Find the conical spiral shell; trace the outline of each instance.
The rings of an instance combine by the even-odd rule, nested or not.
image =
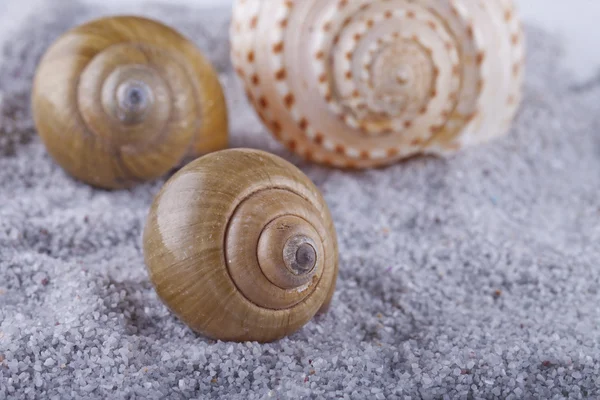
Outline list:
[[[281,158],[258,150],[235,149],[209,154],[189,164],[172,177],[157,196],[151,208],[144,232],[144,254],[150,277],[161,299],[182,320],[197,332],[219,340],[268,342],[281,338],[297,330],[309,321],[319,310],[327,307],[333,295],[338,267],[337,239],[331,216],[322,196],[314,185],[300,170]]]
[[[171,28],[151,20],[134,17],[111,17],[93,21],[72,29],[59,38],[46,52],[36,72],[32,97],[34,117],[39,134],[53,158],[71,175],[92,185],[107,188],[121,188],[159,177],[178,165],[186,158],[225,148],[227,144],[227,115],[224,97],[216,71],[193,44]]]
[[[231,32],[233,62],[246,87],[247,94],[266,126],[290,149],[310,160],[339,167],[365,168],[385,165],[419,153],[447,154],[467,146],[490,140],[507,132],[520,102],[524,54],[522,30],[511,0],[236,0]]]

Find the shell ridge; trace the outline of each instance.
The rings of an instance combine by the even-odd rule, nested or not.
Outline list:
[[[252,2],[255,12],[246,15],[242,12],[249,2],[236,1],[233,26],[242,26],[243,32],[232,28],[231,42],[237,71],[248,89],[249,99],[268,128],[290,150],[309,160],[340,167],[365,168],[381,166],[422,153],[434,153],[442,156],[503,134],[507,123],[513,119],[522,84],[496,78],[510,70],[518,81],[520,69],[512,54],[520,53],[511,43],[519,44],[519,22],[514,16],[512,1],[490,2],[483,0],[392,0],[352,1],[322,0],[299,2]],[[493,111],[494,104],[509,104],[500,112]],[[492,87],[499,87],[497,103],[493,98]],[[279,11],[285,12],[285,25],[279,21]],[[392,82],[397,69],[398,83]],[[246,54],[253,54],[250,60],[243,59]],[[417,109],[423,98],[426,105]]]
[[[224,252],[223,259],[224,263],[227,267],[227,272],[232,283],[238,290],[242,294],[243,298],[259,308],[264,308],[254,302],[245,295],[235,281],[229,270],[229,265],[227,253],[227,239],[229,235],[231,222],[234,217],[243,203],[247,201],[251,198],[263,192],[274,190],[283,190],[299,197],[310,204],[310,200],[298,193],[286,187],[281,187],[274,186],[257,190],[249,194],[242,199],[239,202],[232,213],[228,217],[224,236],[222,239]],[[291,215],[302,219],[312,226],[312,223],[301,216],[289,213],[283,213],[277,215],[270,220],[269,223],[284,216]],[[300,303],[306,301],[306,298],[313,294],[317,287],[315,284],[312,292],[299,302],[285,309],[279,309],[281,311],[295,307]],[[261,229],[261,233],[264,231],[268,224],[267,222]],[[257,254],[255,254],[257,265],[260,265]],[[323,242],[323,237],[319,231],[320,238]],[[266,279],[270,281],[268,277],[263,273]],[[322,279],[322,275],[318,280]],[[278,310],[276,309],[269,309],[272,310]]]

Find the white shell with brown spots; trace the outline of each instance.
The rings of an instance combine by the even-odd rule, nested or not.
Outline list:
[[[523,33],[512,0],[236,0],[234,6],[231,34],[233,63],[246,88],[247,94],[262,120],[275,136],[290,149],[310,160],[338,167],[363,168],[382,166],[419,153],[447,154],[467,146],[490,140],[507,132],[520,102],[524,59]]]

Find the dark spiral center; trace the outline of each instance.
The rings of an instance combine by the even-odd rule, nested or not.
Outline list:
[[[310,272],[314,267],[316,263],[317,254],[315,249],[311,245],[307,243],[302,243],[298,248],[295,255],[295,263],[292,264],[292,267],[298,275],[301,275]]]
[[[133,87],[129,90],[128,97],[130,105],[134,107],[137,106],[143,102],[144,98],[144,96],[142,90],[138,87]]]
[[[296,276],[301,276],[310,274],[314,269],[318,260],[318,255],[315,242],[307,236],[303,235],[297,235],[290,238],[285,245],[283,251],[284,262],[289,270]]]
[[[124,82],[117,88],[117,101],[119,112],[119,118],[125,123],[129,123],[129,124],[141,122],[151,107],[153,102],[153,96],[151,88],[143,81],[133,80]]]

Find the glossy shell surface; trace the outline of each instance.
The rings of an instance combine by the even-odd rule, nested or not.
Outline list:
[[[221,340],[269,342],[293,333],[305,324],[319,311],[327,308],[333,295],[338,268],[338,255],[336,234],[327,205],[316,187],[300,170],[277,156],[257,150],[236,149],[212,153],[189,164],[172,177],[157,196],[151,208],[144,234],[144,254],[150,277],[161,299],[182,320],[197,332]]]
[[[107,188],[121,188],[159,177],[183,162],[186,158],[225,148],[228,142],[226,105],[217,74],[209,62],[190,41],[171,28],[150,19],[123,16],[99,19],[74,28],[63,35],[47,50],[36,71],[32,96],[34,119],[40,136],[52,157],[71,175],[92,185]]]

